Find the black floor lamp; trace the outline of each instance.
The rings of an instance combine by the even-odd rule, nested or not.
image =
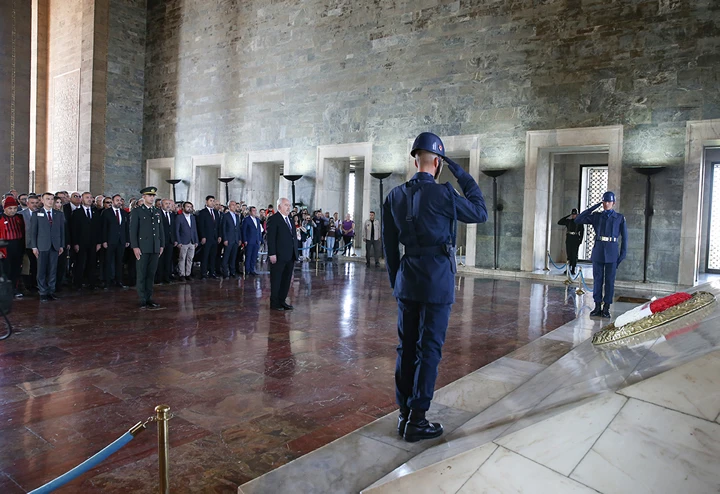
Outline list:
[[[226,198],[226,205],[229,204],[229,186],[228,184],[234,180],[235,180],[235,177],[229,177],[227,178],[219,178],[218,180],[223,183],[225,184]]]
[[[382,230],[383,220],[383,180],[387,178],[391,175],[391,172],[371,172],[370,175],[374,178],[379,179],[380,205],[380,216],[381,228]]]
[[[292,205],[293,207],[297,205],[296,199],[295,182],[304,176],[302,175],[285,175],[284,173],[283,177],[287,180],[291,181],[292,201]]]
[[[174,202],[177,202],[176,195],[176,187],[175,189],[176,184],[180,183],[182,179],[167,179],[166,182],[167,183],[172,185],[173,199]]]
[[[485,175],[493,178],[493,222],[494,230],[493,235],[494,243],[494,260],[493,269],[498,269],[498,229],[498,212],[503,210],[503,206],[498,203],[497,182],[497,178],[505,173],[508,169],[492,169],[488,170],[481,170]]]
[[[656,174],[662,171],[665,167],[661,166],[651,166],[649,167],[633,167],[634,170],[642,175],[646,176],[645,199],[645,208],[644,212],[645,220],[644,257],[643,264],[643,282],[647,283],[647,273],[650,241],[651,223],[651,219],[654,213],[652,206],[651,189],[651,177]]]

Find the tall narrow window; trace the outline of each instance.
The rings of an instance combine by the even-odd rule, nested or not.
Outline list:
[[[348,200],[347,205],[347,213],[350,214],[352,219],[356,221],[354,213],[355,203],[355,170],[351,170],[349,173],[348,188],[348,192],[347,196]]]
[[[608,175],[608,166],[581,166],[581,194],[580,201],[581,211],[601,201],[603,194],[607,191]],[[582,261],[590,259],[595,239],[595,232],[591,225],[586,225],[586,231],[579,252],[579,257]]]
[[[710,214],[706,272],[720,273],[720,163],[712,163],[712,171],[710,197]]]

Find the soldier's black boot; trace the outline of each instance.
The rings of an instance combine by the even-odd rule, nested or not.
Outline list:
[[[400,407],[398,419],[398,425],[397,427],[398,435],[402,437],[404,434],[410,411],[409,407]]]
[[[597,317],[601,316],[602,311],[601,306],[602,305],[598,303],[597,305],[596,303],[594,310],[590,312],[590,316],[593,317]]]
[[[603,318],[609,318],[611,317],[610,312],[610,304],[604,304],[602,312],[602,314],[601,314]]]
[[[411,411],[405,428],[404,437],[407,442],[415,442],[426,439],[430,439],[438,437],[443,434],[443,426],[439,423],[430,423],[425,417],[425,411],[412,409]]]

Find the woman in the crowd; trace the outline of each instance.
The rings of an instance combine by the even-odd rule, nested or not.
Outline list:
[[[19,298],[23,296],[19,288],[19,281],[22,268],[23,257],[25,250],[25,234],[26,230],[23,215],[16,214],[18,209],[18,204],[16,200],[13,196],[8,196],[3,203],[4,210],[0,217],[0,240],[7,242],[7,246],[0,248],[0,260],[3,274],[9,278],[12,283],[15,298]]]
[[[351,250],[352,244],[355,234],[354,227],[355,229],[355,224],[352,220],[350,214],[347,214],[344,220],[341,225],[341,229],[344,243],[343,248],[343,255],[348,255]]]

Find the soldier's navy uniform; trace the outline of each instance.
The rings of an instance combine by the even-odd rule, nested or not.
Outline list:
[[[467,223],[478,223],[487,221],[487,212],[482,192],[473,178],[458,165],[446,158],[439,138],[433,134],[422,133],[413,147],[413,157],[423,136],[431,141],[436,147],[419,145],[419,149],[433,152],[449,163],[449,168],[456,177],[465,197],[460,196],[452,187],[435,183],[435,179],[430,173],[418,172],[406,183],[391,190],[384,203],[382,236],[387,268],[393,292],[398,304],[398,345],[395,377],[397,402],[401,410],[400,422],[407,419],[408,412],[422,411],[422,418],[429,408],[432,398],[451,308],[455,300],[455,253],[449,251],[448,246],[453,246],[455,219]],[[400,257],[400,243],[405,247],[404,256]],[[401,435],[404,424],[399,423],[398,431]]]
[[[609,307],[612,303],[614,294],[614,285],[617,267],[625,258],[627,253],[628,237],[627,228],[624,215],[617,212],[612,209],[594,212],[603,202],[592,206],[581,213],[573,220],[578,224],[591,224],[595,232],[595,241],[591,257],[593,265],[593,297],[596,307],[591,315],[599,315],[601,302],[604,304],[602,312],[603,317],[609,317]],[[607,202],[615,202],[615,195],[611,192],[606,192],[602,199]]]
[[[140,248],[142,256],[136,262],[136,286],[142,308],[147,307],[154,308],[159,306],[152,300],[154,280],[160,254],[165,242],[160,210],[154,206],[148,207],[144,203],[131,211],[129,223],[131,249]],[[156,187],[148,187],[139,191],[144,195],[156,195]]]

